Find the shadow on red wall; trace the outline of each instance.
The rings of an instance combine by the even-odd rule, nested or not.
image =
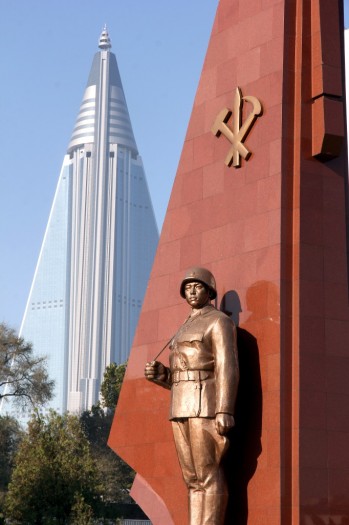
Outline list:
[[[239,326],[239,313],[241,309],[239,295],[234,291],[228,291],[224,296],[221,303],[220,309],[231,316],[237,326],[237,338],[240,373],[240,379],[235,412],[236,426],[229,432],[230,444],[225,460],[225,470],[229,493],[229,498],[225,523],[229,525],[247,525],[248,517],[248,504],[247,487],[256,470],[258,457],[261,453],[262,407],[262,391],[258,345],[255,337],[245,329]]]

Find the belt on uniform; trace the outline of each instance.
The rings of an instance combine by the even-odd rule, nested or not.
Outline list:
[[[172,383],[178,383],[181,381],[201,381],[213,377],[214,373],[213,371],[209,370],[185,370],[183,371],[176,371],[172,372],[171,379],[172,377]]]

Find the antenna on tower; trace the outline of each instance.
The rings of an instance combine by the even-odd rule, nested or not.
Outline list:
[[[105,24],[99,39],[99,48],[103,50],[106,50],[111,48],[112,47],[107,28],[107,25]]]

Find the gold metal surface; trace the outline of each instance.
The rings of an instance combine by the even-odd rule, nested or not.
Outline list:
[[[226,435],[235,424],[234,412],[239,376],[235,325],[228,316],[211,305],[212,290],[216,293],[214,277],[208,270],[196,267],[187,271],[181,283],[180,292],[191,308],[191,313],[170,342],[170,366],[168,367],[155,360],[146,364],[145,371],[146,379],[171,390],[170,418],[172,425],[176,449],[184,480],[188,489],[189,513],[189,525],[223,525],[226,504],[228,495],[221,461],[230,443]]]
[[[262,116],[262,107],[260,102],[255,96],[242,96],[241,89],[237,86],[235,93],[233,104],[233,109],[225,108],[220,111],[217,116],[211,129],[212,133],[217,137],[220,137],[222,133],[229,141],[232,144],[226,157],[225,163],[229,168],[232,164],[236,169],[241,166],[241,156],[247,161],[252,154],[243,143],[258,116]],[[242,118],[243,100],[252,104],[252,110],[242,124]],[[232,116],[232,128],[227,124]]]

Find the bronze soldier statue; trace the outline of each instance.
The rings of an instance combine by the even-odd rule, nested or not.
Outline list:
[[[229,445],[226,434],[234,425],[234,408],[239,378],[235,325],[228,316],[214,307],[210,302],[217,296],[215,280],[211,272],[204,268],[195,267],[187,271],[180,287],[180,293],[192,308],[191,313],[170,342],[170,367],[168,368],[158,361],[147,363],[145,369],[145,378],[171,390],[171,399],[170,414],[177,453],[185,482],[188,488],[189,502],[189,525],[223,525],[228,495],[222,465],[222,459]]]

